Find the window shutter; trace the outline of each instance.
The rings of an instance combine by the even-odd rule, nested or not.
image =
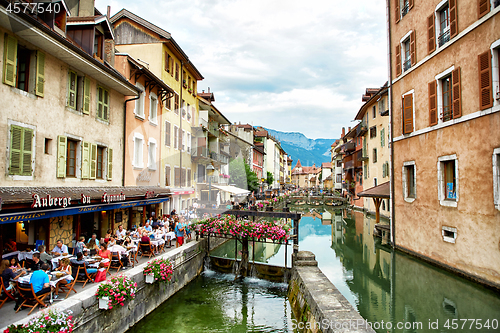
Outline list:
[[[428,83],[429,97],[429,125],[432,126],[437,124],[438,123],[437,110],[437,86],[436,81],[432,81]]]
[[[400,0],[394,0],[395,2],[395,16],[396,22],[397,24],[400,20],[400,15],[401,17],[400,10]]]
[[[403,97],[403,119],[404,123],[403,128],[403,134],[408,134],[412,132],[413,130],[413,96],[414,95],[410,94]]]
[[[164,70],[168,72],[169,68],[168,63],[169,61],[168,60],[169,56],[167,51],[165,51],[165,61]]]
[[[22,163],[22,175],[25,176],[31,176],[32,174],[32,152],[33,134],[33,130],[28,128],[24,128],[23,139]]]
[[[482,17],[487,14],[490,10],[490,0],[478,0],[478,19]]]
[[[415,30],[414,29],[410,35],[410,50],[411,64],[412,66],[416,64],[416,44],[415,40],[416,36]]]
[[[107,180],[112,180],[113,162],[112,164],[113,156],[113,149],[109,148],[106,150],[108,151],[107,158]]]
[[[63,136],[58,136],[58,141],[57,162],[57,177],[60,178],[64,178],[66,175],[66,157],[67,151],[66,153],[67,145],[67,137]]]
[[[97,94],[97,118],[102,118],[103,102],[102,104],[103,98],[103,89],[100,87],[98,87]]]
[[[171,125],[167,120],[165,123],[165,144],[166,146],[170,146],[171,144]]]
[[[491,78],[492,77],[491,62],[491,54],[489,50],[484,53],[478,56],[479,80],[480,98],[479,96],[480,107],[480,111],[493,106]]]
[[[84,141],[82,144],[82,152],[81,173],[81,178],[84,179],[89,179],[90,171],[90,143]]]
[[[414,6],[414,0],[409,0],[409,10],[411,10]]]
[[[89,77],[88,79],[86,76],[84,79],[84,87],[83,100],[84,98],[83,104],[83,108],[82,112],[85,114],[90,114],[90,86],[91,86]]]
[[[90,144],[90,171],[89,178],[92,179],[96,179],[97,165],[97,145],[95,144]]]
[[[457,12],[457,7],[456,0],[449,0],[449,4],[450,22],[450,38],[451,38],[455,37],[458,33]]]
[[[170,166],[166,166],[165,169],[165,186],[171,186],[170,179],[171,178],[170,175]]]
[[[43,52],[37,51],[37,57],[36,78],[36,87],[35,94],[38,96],[43,97],[44,95],[44,88],[45,78],[44,71],[45,59],[45,55]]]
[[[10,35],[5,35],[4,49],[4,53],[3,82],[8,85],[15,86],[16,81],[17,63],[17,47],[18,43],[16,38]]]
[[[401,45],[399,44],[397,45],[396,46],[396,76],[399,76],[401,73]]]
[[[453,118],[456,118],[461,116],[461,84],[460,71],[460,67],[452,71],[452,76],[453,102],[452,100],[453,106]]]
[[[109,94],[108,90],[104,89],[103,90],[103,98],[104,96],[103,103],[103,119],[107,121],[108,119],[109,121]]]
[[[435,41],[435,28],[434,13],[428,17],[428,52],[429,54],[435,51],[436,46]]]
[[[174,144],[174,149],[177,149],[177,144],[178,136],[177,138],[178,129],[175,125],[174,128],[174,134],[173,138]]]
[[[12,125],[10,131],[11,131],[10,152],[10,159],[9,174],[14,175],[21,175],[22,153],[22,144],[23,128],[18,126]]]

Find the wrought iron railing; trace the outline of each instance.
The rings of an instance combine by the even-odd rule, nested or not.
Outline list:
[[[408,59],[404,61],[403,66],[404,71],[406,71],[410,69],[411,67],[411,58],[408,58]]]
[[[438,40],[438,45],[441,46],[443,45],[450,40],[450,31],[448,28],[448,30],[439,35]]]

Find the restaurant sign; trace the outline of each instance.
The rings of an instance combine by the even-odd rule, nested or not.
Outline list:
[[[33,194],[33,202],[31,206],[31,208],[53,207],[61,207],[65,208],[70,205],[71,205],[71,197],[52,197],[51,195],[47,195],[45,198],[41,198],[38,194]]]

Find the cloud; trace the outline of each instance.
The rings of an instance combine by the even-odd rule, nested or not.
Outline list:
[[[381,87],[387,80],[385,1],[359,0],[354,6],[350,1],[299,0],[217,0],[211,1],[193,0],[188,2],[176,0],[158,2],[153,6],[149,2],[97,0],[96,5],[102,12],[109,3],[114,14],[124,7],[154,24],[170,32],[205,78],[198,85],[198,90],[210,88],[215,95],[217,108],[233,122],[251,123],[283,131],[299,131],[311,138],[338,138],[342,127],[353,126],[351,122],[362,104],[361,97],[367,87]]]

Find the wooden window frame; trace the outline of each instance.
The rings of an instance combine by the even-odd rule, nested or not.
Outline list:
[[[76,140],[71,139],[67,139],[66,150],[66,173],[65,177],[68,178],[76,178],[77,176],[77,170],[78,166],[77,163],[77,159],[78,141]],[[74,166],[73,174],[71,174],[70,168],[70,164],[73,159],[74,161]],[[74,158],[71,158],[70,154],[73,150],[74,152]],[[74,150],[70,148],[73,144],[74,146]]]
[[[97,149],[96,171],[96,179],[104,179],[104,167],[103,169],[104,161],[104,147],[98,146]],[[100,156],[100,161],[99,159]]]

